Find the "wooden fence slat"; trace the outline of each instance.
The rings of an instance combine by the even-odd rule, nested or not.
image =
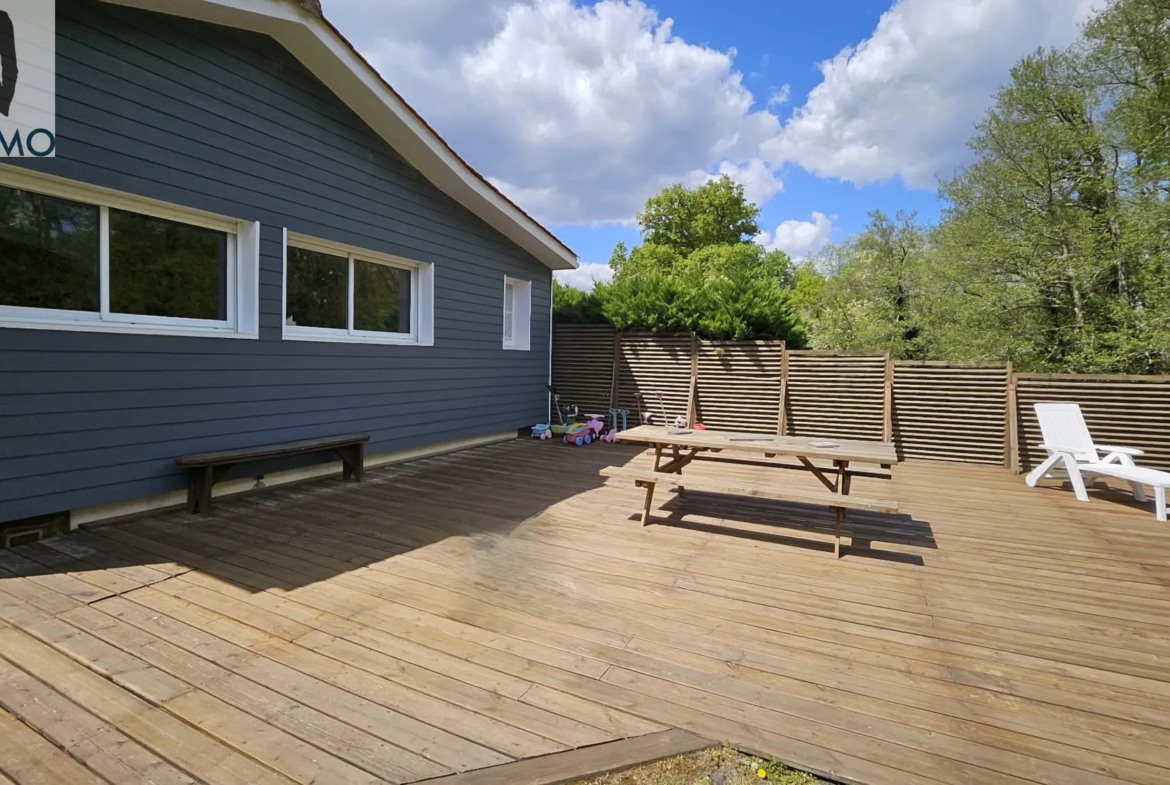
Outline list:
[[[794,436],[871,440],[882,440],[885,414],[885,387],[887,358],[885,352],[869,353],[789,351],[785,405],[787,433]]]
[[[699,341],[696,356],[697,379],[696,418],[712,430],[729,430],[777,433],[782,387],[784,342],[741,342]]]
[[[617,332],[609,325],[556,324],[553,335],[552,368],[553,384],[565,404],[576,404],[582,412],[607,413],[612,406],[614,365],[614,345]]]
[[[1004,364],[950,366],[934,363],[929,365],[896,361],[894,365],[893,439],[901,457],[905,458],[1005,465],[1009,460],[1004,448],[1008,443],[1008,402],[1009,370]]]
[[[690,399],[691,394],[690,373],[694,348],[693,333],[654,334],[622,333],[618,335],[619,353],[615,397],[618,407],[636,412],[638,407],[636,394],[641,392],[643,412],[651,414],[653,423],[662,425],[664,407],[669,421],[686,416],[691,409]],[[663,404],[659,403],[655,395],[659,391],[664,393]]]

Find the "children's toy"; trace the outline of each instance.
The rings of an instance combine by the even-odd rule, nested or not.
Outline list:
[[[674,427],[680,429],[684,429],[688,427],[688,420],[684,417],[677,417],[674,422]]]
[[[575,405],[561,405],[558,392],[550,385],[546,386],[554,398],[554,404],[559,424],[550,426],[551,433],[556,436],[564,436],[574,421],[578,414],[578,407]]]
[[[569,426],[563,438],[564,444],[573,444],[579,447],[585,445],[590,444],[593,440],[593,432],[587,423],[575,423]]]
[[[637,406],[639,424],[650,424],[651,414],[647,412],[644,413],[642,409],[642,405],[644,401],[644,396],[640,392],[635,394],[635,398]]]
[[[665,393],[662,391],[655,391],[654,394],[660,405],[663,417],[663,424],[665,425],[670,421],[666,413],[664,402]]]
[[[547,440],[552,439],[553,435],[549,424],[539,424],[532,427],[532,439]]]
[[[616,443],[620,442],[619,433],[628,428],[628,420],[629,410],[624,409],[612,408],[610,412],[611,429],[600,438],[605,441],[611,443]]]
[[[583,414],[588,420],[587,425],[590,429],[595,440],[601,439],[604,431],[604,415],[598,414]]]

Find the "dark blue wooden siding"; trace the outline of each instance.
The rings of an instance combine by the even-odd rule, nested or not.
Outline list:
[[[86,0],[58,0],[58,158],[25,163],[29,168],[262,224],[259,341],[14,329],[0,330],[0,521],[157,494],[183,487],[184,479],[172,466],[175,455],[348,432],[371,432],[371,454],[523,427],[545,417],[551,275],[547,268],[430,184],[278,44],[266,36]],[[281,341],[282,228],[435,264],[435,344],[432,348]],[[501,350],[503,275],[533,280],[532,351]]]

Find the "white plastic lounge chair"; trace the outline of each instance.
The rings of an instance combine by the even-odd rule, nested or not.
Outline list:
[[[1166,485],[1170,485],[1170,473],[1135,466],[1133,458],[1144,455],[1143,451],[1133,448],[1094,444],[1078,404],[1036,403],[1035,409],[1044,440],[1041,446],[1048,454],[1048,458],[1027,476],[1026,483],[1034,488],[1042,478],[1054,475],[1052,470],[1056,469],[1068,477],[1079,500],[1089,501],[1083,478],[1084,474],[1116,477],[1129,482],[1136,499],[1141,502],[1148,501],[1141,484],[1148,484],[1155,488],[1158,504],[1158,520],[1166,520],[1165,499]],[[1100,452],[1106,452],[1103,460]]]

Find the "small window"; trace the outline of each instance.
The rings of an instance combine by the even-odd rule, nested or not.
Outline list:
[[[239,222],[30,172],[0,173],[0,327],[13,327],[256,337],[257,319],[259,225]]]
[[[531,282],[505,277],[503,316],[503,348],[510,350],[530,350],[531,296]]]
[[[408,343],[429,345],[432,341],[431,313],[433,269],[429,266],[358,249],[351,249],[296,235],[287,238],[284,337],[295,340],[349,341],[371,343]]]

